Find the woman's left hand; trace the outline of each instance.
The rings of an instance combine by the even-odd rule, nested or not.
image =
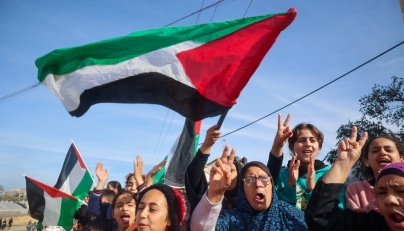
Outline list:
[[[307,168],[307,169],[306,183],[307,191],[312,192],[315,186],[315,171],[314,164],[315,160],[312,155],[310,158],[310,163]]]
[[[133,161],[134,167],[134,177],[136,181],[137,184],[136,187],[143,183],[144,183],[143,176],[144,167],[142,158],[139,156],[137,156],[136,159],[136,161]]]
[[[161,170],[167,161],[165,160],[164,160],[152,168],[146,175],[145,179],[146,187],[148,187],[152,185],[153,183],[154,178],[155,174]]]

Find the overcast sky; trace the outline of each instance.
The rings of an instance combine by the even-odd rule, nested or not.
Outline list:
[[[7,188],[25,188],[24,174],[51,185],[55,184],[72,138],[93,174],[97,161],[103,162],[110,170],[110,180],[117,180],[123,183],[125,175],[133,170],[132,160],[138,155],[142,156],[146,164],[146,170],[164,158],[182,129],[184,118],[162,106],[139,104],[99,104],[94,106],[81,118],[71,117],[58,100],[45,86],[41,85],[28,93],[10,101],[0,104],[0,184]],[[298,12],[296,19],[279,37],[239,97],[238,102],[229,112],[222,127],[222,132],[227,133],[274,111],[332,80],[404,40],[404,25],[398,0],[334,1],[310,1],[292,0],[286,1],[254,0],[245,16],[285,12],[291,7],[295,7]],[[37,69],[34,63],[36,59],[57,48],[81,45],[109,38],[125,35],[138,30],[162,27],[199,9],[204,1],[194,0],[154,0],[142,1],[138,0],[94,1],[81,0],[63,1],[23,1],[3,0],[0,4],[0,97],[37,83]],[[371,92],[373,84],[389,85],[392,76],[404,77],[404,45],[312,95],[281,111],[284,116],[288,113],[292,113],[291,127],[302,122],[314,123],[325,135],[323,147],[317,159],[322,159],[336,143],[336,131],[340,125],[360,118],[358,98]],[[237,156],[247,156],[249,161],[258,160],[266,163],[277,126],[277,116],[275,114],[255,124],[226,137],[225,143],[237,148]],[[225,0],[226,4],[219,6],[213,16],[214,8],[202,12],[198,18],[198,13],[173,25],[179,26],[210,22],[228,20],[243,17],[251,0]],[[216,123],[218,117],[206,119],[202,122],[201,137],[202,143],[207,128]],[[210,160],[220,155],[224,141],[220,140],[214,146]],[[204,0],[205,6],[216,2],[212,0]],[[290,159],[287,149],[284,163]]]

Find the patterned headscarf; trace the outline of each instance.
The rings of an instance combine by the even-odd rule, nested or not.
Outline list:
[[[237,205],[235,209],[228,211],[221,210],[216,226],[216,231],[239,230],[259,231],[266,230],[272,231],[279,230],[307,230],[307,226],[305,222],[303,212],[297,209],[293,206],[283,201],[279,200],[273,188],[272,189],[272,199],[270,207],[263,211],[257,211],[252,208],[247,199],[244,190],[244,185],[242,180],[247,169],[252,165],[260,167],[264,171],[270,176],[268,168],[260,162],[255,161],[247,164],[243,167],[242,173],[239,177],[238,192]],[[273,187],[273,183],[272,185],[269,187]]]

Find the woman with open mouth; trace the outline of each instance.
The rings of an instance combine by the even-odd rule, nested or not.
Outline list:
[[[178,190],[174,189],[169,186],[162,184],[156,184],[147,188],[140,192],[138,206],[137,204],[136,221],[137,231],[178,231],[181,223],[184,221],[186,211],[184,199]]]
[[[230,156],[228,156],[228,147],[225,147],[222,157],[216,160],[216,165],[212,167],[210,174],[210,187],[196,207],[191,220],[191,231],[214,230],[222,231],[229,230],[235,231],[240,230],[308,230],[304,220],[303,212],[286,202],[279,200],[274,190],[273,181],[270,173],[267,167],[261,162],[255,161],[246,164],[243,168],[239,177],[238,190],[238,196],[235,209],[231,210],[221,210],[224,194],[231,184],[231,167],[235,154],[235,149],[232,150]]]
[[[130,192],[125,190],[119,192],[117,196],[115,198],[112,205],[112,216],[116,221],[118,228],[116,231],[135,230],[136,226],[135,220],[136,208],[136,202],[137,204],[136,196]],[[130,229],[127,228],[130,227]]]
[[[352,129],[351,137],[341,141],[338,147],[338,157],[327,174],[322,179],[317,182],[305,213],[305,217],[309,230],[332,230],[336,231],[341,230],[365,230],[369,231],[376,230],[391,230],[395,231],[404,230],[404,162],[399,162],[393,163],[385,166],[379,173],[375,183],[376,200],[380,213],[373,210],[367,213],[354,211],[349,209],[341,210],[336,206],[337,196],[341,190],[346,179],[351,169],[360,157],[361,150],[365,143],[367,136],[366,132],[363,133],[359,141],[357,141],[357,129],[354,125]]]

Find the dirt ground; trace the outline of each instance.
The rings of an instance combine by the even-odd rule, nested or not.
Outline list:
[[[22,226],[25,231],[25,226],[27,225],[30,220],[32,221],[30,222],[37,222],[37,220],[27,215],[28,216],[14,217],[13,218],[13,226]],[[3,219],[5,218],[7,219],[7,223],[8,225],[8,221],[10,218],[8,217],[3,217]],[[13,229],[14,228],[10,229],[13,230]],[[8,231],[8,228],[7,229]]]

